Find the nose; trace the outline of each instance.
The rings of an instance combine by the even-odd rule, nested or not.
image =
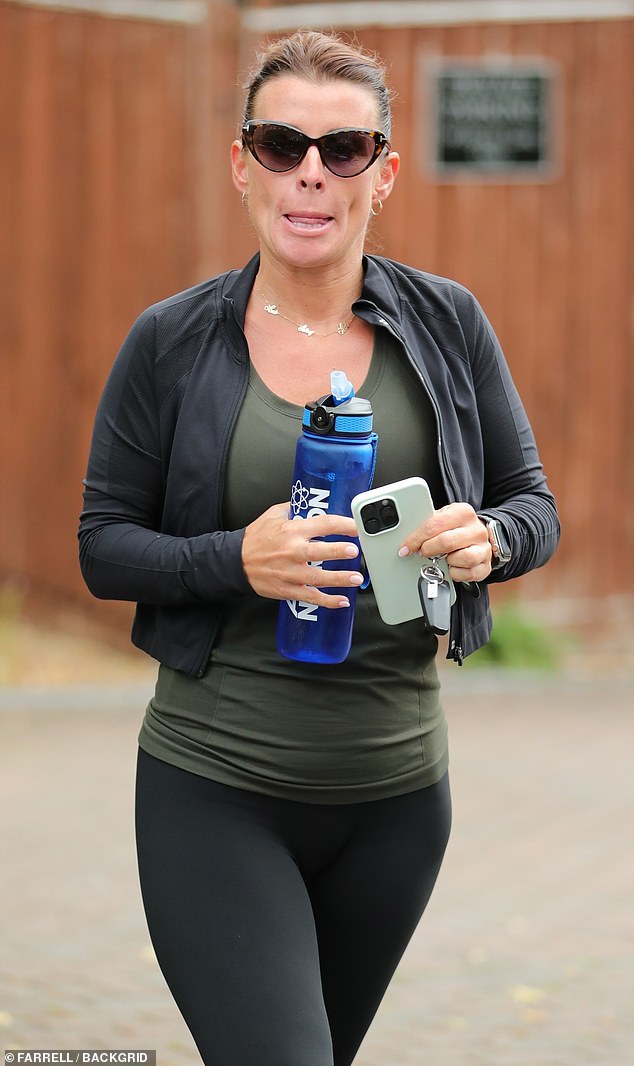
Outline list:
[[[311,145],[298,168],[298,180],[302,188],[309,188],[320,189],[324,181],[324,167],[318,149],[316,145]]]

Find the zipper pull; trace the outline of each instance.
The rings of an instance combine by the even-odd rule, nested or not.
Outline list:
[[[453,641],[451,645],[451,655],[452,659],[456,662],[458,666],[462,666],[464,662],[464,659],[462,647]]]

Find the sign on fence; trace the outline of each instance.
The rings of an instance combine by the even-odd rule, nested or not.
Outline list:
[[[448,59],[432,67],[430,102],[432,145],[431,166],[443,179],[464,176],[480,180],[484,177],[499,177],[504,174],[541,181],[551,172],[554,159],[554,78],[552,69],[545,64],[527,66],[505,61],[497,67],[490,61],[468,62]]]

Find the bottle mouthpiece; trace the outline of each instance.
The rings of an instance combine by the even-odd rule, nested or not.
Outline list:
[[[345,372],[340,370],[333,370],[330,375],[331,391],[334,405],[337,406],[353,398],[354,396],[354,389],[350,381],[348,380]]]

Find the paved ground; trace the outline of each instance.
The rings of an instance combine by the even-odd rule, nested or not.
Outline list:
[[[577,676],[505,675],[453,669],[446,675],[446,702],[451,731],[455,829],[437,890],[357,1060],[358,1066],[626,1066],[634,1065],[634,772],[634,670],[618,668]],[[0,691],[1,839],[0,1048],[158,1048],[158,1066],[189,1066],[200,1061],[164,985],[148,943],[137,885],[133,851],[132,796],[136,733],[151,684],[148,676],[99,686],[11,687]]]

